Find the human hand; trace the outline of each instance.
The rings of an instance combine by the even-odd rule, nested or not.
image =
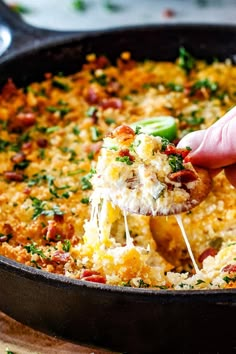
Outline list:
[[[209,169],[213,176],[220,172],[223,169],[230,183],[236,187],[236,106],[229,111],[220,119],[206,130],[202,130],[190,133],[187,135],[179,142],[178,147],[184,147],[189,146],[192,150],[188,156],[189,160],[195,165],[201,166]]]

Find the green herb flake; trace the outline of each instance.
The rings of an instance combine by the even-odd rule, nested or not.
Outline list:
[[[89,174],[86,175],[81,178],[81,186],[82,190],[88,190],[92,189],[92,182],[91,184],[90,180],[92,177],[96,172],[96,171],[92,169],[89,173]]]
[[[115,119],[111,118],[106,118],[105,121],[106,124],[109,125],[114,124],[116,122]]]
[[[175,154],[172,154],[168,156],[168,162],[173,172],[177,172],[181,170],[184,170],[183,162],[183,158],[182,156],[178,154],[174,155]]]
[[[7,348],[6,349],[6,354],[16,354]]]
[[[82,198],[81,201],[82,204],[89,204],[89,198]]]
[[[203,80],[196,81],[192,87],[192,93],[193,93],[197,90],[201,90],[199,89],[204,88],[209,89],[210,92],[213,93],[217,91],[218,87],[218,83],[210,81],[209,79],[201,79]]]
[[[121,10],[122,9],[120,5],[117,4],[110,0],[104,0],[103,4],[104,8],[111,12],[117,12]]]
[[[60,89],[66,92],[69,92],[71,89],[69,85],[60,80],[56,79],[55,78],[52,82],[52,86],[56,88]]]
[[[106,86],[108,82],[107,77],[108,76],[104,73],[101,74],[97,76],[94,76],[92,80],[91,81],[91,82],[95,82],[99,84],[99,85],[104,87],[105,86]]]
[[[36,247],[37,246],[36,243],[32,243],[23,247],[27,250],[27,252],[32,254],[32,255],[36,254],[43,258],[46,258],[45,253],[44,255],[43,251]]]
[[[132,165],[133,163],[133,161],[131,161],[129,156],[124,156],[120,157],[116,157],[116,159],[114,160],[121,162],[122,162],[128,165]]]
[[[182,85],[178,84],[177,84],[170,82],[171,83],[167,83],[166,86],[168,88],[172,90],[172,91],[179,92],[183,92],[184,88]]]
[[[30,8],[23,5],[19,3],[13,3],[8,5],[10,9],[19,15],[27,14],[31,13],[31,12]]]
[[[46,128],[46,134],[50,134],[55,132],[59,130],[61,128],[58,126],[51,126],[53,127]]]
[[[87,5],[85,1],[83,0],[74,0],[73,2],[73,6],[76,11],[82,12],[86,10],[87,9]]]
[[[78,127],[79,126],[74,126],[72,132],[73,130],[73,134],[77,136],[79,135],[81,131],[80,130]]]
[[[99,140],[101,140],[102,136],[102,134],[97,127],[94,126],[90,128],[92,141],[95,142]]]
[[[62,247],[65,252],[69,252],[71,247],[71,243],[70,240],[65,239],[63,243]]]
[[[86,116],[90,117],[94,117],[93,116],[97,111],[97,107],[93,106],[90,106],[86,112]]]
[[[5,152],[7,147],[10,145],[10,142],[7,141],[0,138],[0,152]]]
[[[178,64],[187,74],[194,68],[196,61],[192,55],[189,52],[188,53],[184,47],[180,47],[179,51],[179,55]]]

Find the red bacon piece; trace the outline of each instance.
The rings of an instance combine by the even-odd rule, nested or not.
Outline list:
[[[236,273],[236,264],[229,264],[223,268],[222,269],[223,272],[234,273]]]
[[[168,176],[169,179],[174,182],[187,183],[197,180],[198,177],[197,176],[194,171],[187,169],[183,170],[181,170],[176,172],[170,173]]]
[[[202,263],[208,256],[212,256],[213,257],[217,254],[217,250],[215,248],[211,247],[208,248],[202,252],[198,258],[199,263]]]

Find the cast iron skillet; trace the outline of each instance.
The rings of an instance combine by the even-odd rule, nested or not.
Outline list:
[[[0,309],[17,320],[38,330],[76,342],[122,352],[137,353],[233,353],[236,348],[236,339],[234,322],[236,317],[236,289],[205,291],[168,291],[115,287],[69,279],[44,272],[15,262],[4,257],[0,257]],[[1,86],[11,76],[18,85],[26,85],[31,81],[43,79],[43,73],[51,71],[70,73],[78,70],[87,53],[95,52],[99,54],[105,54],[113,60],[124,50],[130,50],[137,61],[148,58],[160,60],[172,60],[176,58],[179,47],[183,46],[197,57],[208,59],[215,57],[222,59],[229,57],[234,58],[236,51],[236,26],[200,25],[164,25],[133,27],[86,33],[62,33],[33,28],[23,23],[19,17],[9,11],[4,4],[0,1],[0,22],[5,25],[4,30],[12,35],[12,44],[0,59],[0,82]]]

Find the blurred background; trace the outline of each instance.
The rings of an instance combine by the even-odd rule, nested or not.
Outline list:
[[[32,25],[38,27],[60,30],[79,30],[100,29],[128,25],[167,23],[223,23],[236,24],[236,0],[137,0],[58,0],[5,0],[5,2],[27,22]]]

